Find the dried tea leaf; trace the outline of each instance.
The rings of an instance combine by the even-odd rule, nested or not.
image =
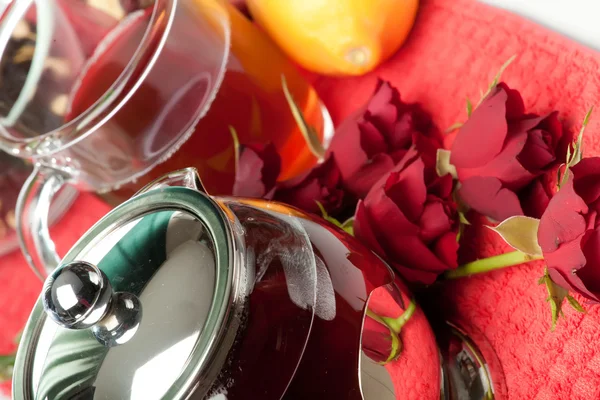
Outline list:
[[[281,81],[282,79],[282,85],[285,96],[294,118],[310,150],[320,161],[325,157],[325,149],[320,141],[317,133],[315,129],[309,125],[289,90],[285,76],[282,74]]]
[[[454,178],[452,179],[457,179],[457,171],[455,166],[450,163],[450,159],[451,153],[449,150],[442,149],[438,149],[436,156],[436,171],[439,177],[449,174]]]
[[[534,218],[522,216],[512,216],[503,221],[495,227],[488,227],[497,233],[512,247],[526,254],[534,256],[542,256],[542,251],[537,239],[537,234],[539,226],[539,220]]]

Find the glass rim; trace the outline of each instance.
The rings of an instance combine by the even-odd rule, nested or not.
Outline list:
[[[84,139],[106,123],[121,108],[127,103],[132,95],[137,91],[160,57],[169,36],[178,4],[182,0],[155,0],[149,22],[139,43],[124,69],[102,96],[78,116],[54,129],[36,136],[27,138],[17,138],[9,134],[0,123],[0,149],[15,156],[34,160],[58,153]],[[0,57],[4,52],[16,25],[35,2],[36,6],[50,4],[49,0],[17,0],[8,6],[0,24]],[[207,97],[207,102],[203,107],[202,115],[204,115],[214,99],[221,85],[230,51],[231,29],[227,13],[223,9],[224,54],[220,70],[211,93]],[[153,38],[152,32],[161,24],[165,24],[165,28],[155,49],[150,49],[149,44]],[[152,55],[135,81],[131,84],[136,69],[150,51]],[[49,139],[53,139],[51,145],[40,150],[41,144],[46,143]],[[124,17],[118,24],[126,22],[134,13]],[[126,96],[120,96],[128,85]],[[38,13],[36,20],[39,21],[42,13]],[[49,42],[52,36],[48,36]]]

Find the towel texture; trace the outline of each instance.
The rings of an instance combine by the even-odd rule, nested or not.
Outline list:
[[[521,91],[529,111],[542,114],[557,109],[568,128],[578,129],[587,109],[598,102],[600,95],[600,55],[582,46],[521,18],[471,0],[423,0],[415,28],[405,46],[390,60],[374,72],[362,77],[348,78],[310,77],[336,122],[340,121],[369,98],[379,77],[388,80],[399,88],[404,101],[422,103],[442,129],[466,118],[465,101],[467,96],[476,101],[503,63],[515,53],[518,58],[504,74],[503,79],[512,87]],[[565,306],[565,318],[561,318],[555,331],[550,331],[550,313],[545,288],[536,283],[543,272],[543,264],[539,262],[448,283],[439,291],[441,313],[468,328],[492,365],[499,397],[513,399],[600,399],[600,307],[588,306],[588,314],[582,315]],[[17,252],[0,259],[0,354],[13,350],[12,340],[24,324],[42,286],[27,268],[23,257]],[[70,212],[53,230],[62,255],[108,208],[91,194],[82,194]],[[489,230],[478,228],[470,234],[469,250],[474,257],[484,257],[508,250]],[[585,139],[585,156],[600,155],[600,116],[591,120]]]

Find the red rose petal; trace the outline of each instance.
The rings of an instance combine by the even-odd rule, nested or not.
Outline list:
[[[356,208],[354,224],[354,233],[356,237],[381,256],[385,257],[386,253],[380,244],[375,233],[372,228],[372,223],[363,201],[359,201]]]
[[[367,107],[367,111],[375,125],[383,132],[392,133],[395,125],[398,114],[398,107],[400,104],[399,92],[386,81],[379,80],[376,90]]]
[[[551,147],[552,141],[550,134],[540,129],[529,130],[527,137],[527,140],[524,147],[517,157],[517,159],[523,167],[532,173],[538,173],[549,167],[556,159],[553,148]]]
[[[497,87],[503,90],[507,93],[506,110],[506,119],[510,121],[521,117],[525,112],[525,108],[524,103],[519,91],[509,88],[504,82],[500,82]]]
[[[548,267],[561,271],[563,274],[568,275],[581,268],[586,265],[586,259],[582,249],[582,241],[584,237],[584,233],[582,233],[568,242],[564,242],[558,246],[556,250],[552,251],[547,251],[543,250],[544,259]],[[540,231],[542,229],[540,224]]]
[[[416,158],[411,163],[407,165],[400,171],[394,172],[389,175],[384,188],[386,194],[398,207],[407,218],[413,222],[417,222],[423,211],[424,204],[427,196],[427,190],[424,180],[424,166],[423,162],[420,158]]]
[[[414,116],[411,112],[405,112],[399,115],[397,122],[396,120],[393,130],[389,132],[383,132],[387,140],[392,148],[409,148],[413,142],[413,135],[416,131],[415,125]],[[420,136],[424,133],[418,132]]]
[[[368,162],[368,158],[361,146],[361,136],[357,122],[360,117],[352,117],[343,121],[336,130],[328,150],[328,155],[335,154],[337,164],[344,180],[349,180],[354,173],[363,165]]]
[[[569,178],[561,188],[550,201],[546,210],[541,218],[538,233],[538,241],[543,251],[545,257],[560,249],[569,243],[577,240],[580,241],[586,230],[586,222],[583,214],[587,213],[588,209],[582,198],[575,193],[573,186],[573,173],[569,171]],[[574,255],[572,260],[564,259],[559,259],[551,265],[556,268],[565,267],[565,270],[569,271],[575,267],[580,268],[585,262],[581,249],[578,249],[582,256]],[[568,267],[568,265],[573,265],[573,267]]]
[[[348,177],[343,176],[343,183],[346,189],[357,197],[364,199],[379,179],[380,180],[387,173],[394,168],[394,163],[392,159],[388,154],[380,153],[367,163],[360,165],[358,169],[354,171],[352,175]],[[336,159],[343,159],[344,155],[336,155]]]
[[[507,134],[506,109],[506,102],[508,97],[506,91],[500,89],[496,89],[483,101],[481,105],[474,110],[471,116],[460,129],[456,137],[452,147],[450,162],[458,168],[472,168],[484,165],[501,152]]]
[[[362,349],[367,357],[376,362],[380,362],[385,363],[392,353],[392,344],[390,330],[389,328],[367,315],[364,320],[362,331],[361,340]]]
[[[458,254],[459,244],[457,240],[457,233],[450,231],[440,237],[435,244],[434,251],[438,258],[451,268],[454,269],[458,267]]]
[[[393,268],[408,282],[419,283],[429,285],[435,282],[440,272],[434,272],[415,269],[405,267],[397,263],[392,263]]]
[[[233,188],[233,196],[250,197],[262,197],[266,191],[265,185],[262,180],[262,170],[265,162],[260,158],[259,154],[250,147],[247,147],[242,150],[240,157],[239,168],[236,172],[235,182]]]
[[[296,187],[288,189],[278,189],[274,195],[274,199],[294,206],[308,212],[316,213],[320,215],[320,211],[316,201],[319,201],[323,204],[321,193],[322,188],[317,179],[312,179],[302,182],[302,184]]]
[[[433,195],[442,199],[447,199],[451,196],[453,189],[454,185],[454,181],[451,175],[449,174],[439,177],[436,172],[434,176],[433,181],[428,183],[427,190],[428,194]]]
[[[574,181],[573,183],[575,192],[580,196],[586,204],[592,204],[600,198],[600,157],[583,158],[579,163],[572,167],[572,171],[574,176]]]
[[[564,288],[577,293],[581,295],[587,299],[593,302],[600,302],[598,294],[593,293],[588,290],[583,282],[576,274],[568,273],[548,267],[548,271],[551,278],[555,283]]]
[[[419,222],[421,239],[427,244],[450,230],[452,226],[452,222],[446,212],[444,206],[440,200],[435,202],[429,202],[425,206]]]
[[[460,198],[470,207],[481,214],[485,215],[497,221],[501,221],[509,217],[523,214],[519,200],[516,194],[512,191],[503,187],[502,181],[494,177],[480,177],[476,176],[467,179],[461,183],[461,186],[458,191]]]
[[[387,253],[390,259],[405,266],[414,269],[439,273],[443,272],[450,267],[440,260],[417,235],[405,233],[400,230],[396,230],[388,233],[385,239]]]
[[[366,119],[365,120],[359,121],[358,124],[360,135],[360,146],[367,156],[368,158],[372,158],[377,154],[386,152],[387,148],[387,145],[381,132],[373,123]]]
[[[549,204],[550,196],[539,179],[535,179],[532,183],[518,193],[518,196],[521,200],[521,204],[524,214],[524,215],[535,218],[540,219]]]
[[[442,144],[438,137],[430,137],[426,136],[419,132],[415,132],[413,135],[413,141],[417,149],[427,168],[431,168],[435,169],[436,164],[437,160],[437,150],[442,148]]]
[[[264,196],[274,188],[281,168],[281,161],[274,144],[270,143],[264,146],[254,145],[243,146],[240,156],[239,163],[235,178],[233,189],[233,195],[235,196],[260,198]]]
[[[576,274],[585,285],[588,290],[596,295],[596,298],[600,292],[600,232],[596,230],[591,233],[586,239],[585,243],[583,246],[583,252],[585,256],[586,262],[585,266],[577,271]]]
[[[417,225],[408,219],[399,207],[394,203],[392,199],[387,196],[383,190],[378,188],[370,192],[364,202],[366,208],[371,220],[377,228],[380,237],[385,235],[386,239],[390,236],[401,234],[402,235],[410,235],[417,236],[419,229]]]
[[[485,165],[479,168],[466,169],[462,168],[458,168],[458,174],[461,182],[471,177],[484,176],[496,177],[502,182],[504,187],[513,190],[518,190],[533,180],[536,176],[523,167],[517,159],[517,155],[521,152],[527,140],[527,133],[524,131],[511,132],[508,135],[503,149],[496,157],[492,159]]]
[[[538,128],[543,130],[549,133],[552,138],[552,147],[557,148],[562,140],[564,135],[564,131],[563,126],[558,117],[558,111],[554,111],[543,118],[543,120],[538,124]],[[566,155],[566,154],[562,154],[560,158],[563,161]]]

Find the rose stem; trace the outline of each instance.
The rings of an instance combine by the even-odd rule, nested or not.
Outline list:
[[[416,308],[415,302],[411,299],[406,309],[400,316],[396,318],[386,317],[380,317],[388,327],[398,334],[399,334],[402,328],[408,321],[413,315]]]
[[[476,274],[483,273],[503,268],[513,266],[532,261],[543,259],[543,256],[534,256],[518,251],[514,251],[499,255],[481,259],[468,263],[462,265],[453,270],[449,270],[443,275],[445,279],[453,279],[467,277]]]

